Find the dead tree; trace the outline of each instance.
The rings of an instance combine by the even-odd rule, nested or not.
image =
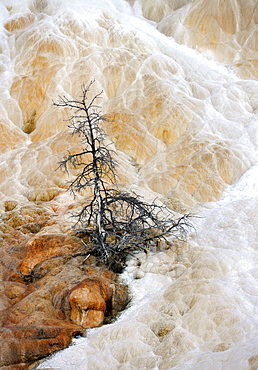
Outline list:
[[[80,172],[69,185],[70,191],[74,194],[82,192],[86,188],[90,188],[92,192],[92,197],[79,213],[72,215],[77,219],[74,228],[82,235],[89,235],[87,246],[88,250],[111,269],[115,271],[122,271],[127,256],[142,249],[146,250],[150,244],[155,240],[171,236],[178,238],[183,237],[189,228],[189,215],[184,215],[176,220],[172,211],[155,203],[148,204],[135,194],[119,190],[117,185],[116,168],[116,163],[113,157],[113,153],[104,142],[106,137],[105,132],[100,126],[105,119],[95,101],[100,97],[100,93],[89,99],[88,96],[93,80],[88,86],[82,85],[82,95],[80,100],[70,100],[65,97],[59,97],[59,102],[53,104],[60,107],[69,107],[73,111],[68,126],[72,131],[72,135],[79,135],[82,146],[82,150],[75,154],[69,152],[58,165],[68,171],[68,163],[74,168],[80,168]]]

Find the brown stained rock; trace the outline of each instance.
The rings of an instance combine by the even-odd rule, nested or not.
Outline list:
[[[113,294],[113,290],[112,281],[104,279],[100,277],[94,277],[92,278],[86,278],[79,284],[70,291],[69,298],[69,302],[71,307],[70,318],[72,322],[85,328],[95,327],[101,325],[104,319],[104,318],[108,303],[110,301]]]
[[[29,364],[37,360],[50,354],[54,351],[59,350],[68,346],[73,336],[83,334],[81,329],[71,324],[70,326],[37,326],[18,327],[0,328],[0,368],[2,369],[5,367],[15,369],[16,366],[22,368],[28,368]]]
[[[128,290],[126,285],[118,283],[116,274],[110,271],[101,269],[99,270],[95,269],[90,265],[86,270],[88,277],[83,280],[78,284],[74,285],[71,289],[59,289],[53,296],[53,304],[55,308],[59,309],[64,313],[66,318],[71,320],[75,324],[82,326],[84,328],[96,327],[104,323],[110,322],[121,310],[123,310],[128,302]]]
[[[41,262],[54,257],[68,255],[76,251],[81,247],[81,243],[79,239],[75,237],[57,234],[49,234],[45,235],[40,235],[30,239],[25,247],[27,251],[26,256],[20,264],[18,270],[24,275],[30,275],[34,267]]]
[[[120,311],[124,310],[129,301],[128,296],[129,298],[128,290],[128,286],[125,285],[121,283],[115,283],[114,285],[114,289],[112,297],[111,308],[111,318],[117,315]]]
[[[96,266],[94,257],[90,256],[86,261],[83,253],[81,240],[77,237],[61,233],[48,233],[48,228],[57,222],[53,212],[38,205],[22,207],[7,202],[0,227],[0,370],[15,370],[28,369],[31,363],[47,356],[53,352],[68,346],[73,336],[77,334],[83,335],[83,329],[90,327],[94,327],[111,321],[116,314],[124,308],[127,302],[127,287],[117,281],[117,275],[101,266]]]
[[[41,223],[42,226],[47,224],[48,222],[53,223],[53,218],[52,220],[53,214],[47,209],[42,208],[33,206],[29,206],[19,207],[17,203],[15,207],[16,202],[6,201],[4,205],[6,213],[3,216],[3,220],[5,224],[10,226],[16,229],[17,228],[25,225],[31,223]]]
[[[15,201],[8,200],[4,202],[4,207],[6,212],[11,211],[19,204],[17,203],[19,202]]]
[[[83,334],[83,328],[94,327],[109,322],[127,303],[127,290],[124,285],[117,282],[117,275],[100,266],[94,265],[94,257],[89,257],[84,265],[85,255],[80,255],[81,242],[79,238],[63,234],[40,234],[24,233],[24,222],[31,221],[31,217],[40,222],[38,215],[42,213],[38,210],[20,210],[16,207],[18,212],[6,211],[4,221],[0,226],[0,235],[2,239],[0,247],[0,368],[4,370],[16,370],[27,369],[31,363],[47,356],[57,350],[67,347],[75,334]]]
[[[249,366],[249,370],[257,370],[258,368],[258,354],[256,354],[252,356],[248,359]]]

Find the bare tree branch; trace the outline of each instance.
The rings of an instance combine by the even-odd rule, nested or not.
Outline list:
[[[59,102],[53,104],[60,107],[70,107],[74,112],[69,121],[68,127],[72,130],[72,135],[78,135],[82,145],[82,150],[77,153],[69,152],[59,164],[59,168],[69,171],[69,164],[75,169],[83,167],[75,179],[70,182],[69,189],[73,194],[78,193],[87,188],[92,189],[92,197],[79,213],[73,215],[76,220],[74,227],[81,235],[88,235],[87,253],[92,253],[103,263],[113,270],[121,270],[124,266],[127,256],[141,250],[146,250],[153,241],[171,236],[177,238],[184,238],[190,226],[189,217],[187,213],[176,220],[172,211],[154,202],[150,204],[144,201],[135,194],[119,190],[117,184],[116,168],[117,164],[113,158],[113,153],[104,142],[106,135],[100,124],[107,119],[100,113],[100,107],[96,105],[96,100],[101,97],[101,92],[88,101],[88,95],[94,80],[87,86],[83,84],[81,101],[77,100],[70,100],[64,96],[59,98]],[[84,247],[87,242],[83,241]]]

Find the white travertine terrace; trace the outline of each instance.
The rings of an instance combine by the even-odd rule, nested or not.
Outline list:
[[[168,11],[159,19],[154,21],[159,22],[158,27],[160,31],[168,36],[174,37],[177,42],[187,45],[207,54],[208,56],[226,64],[238,75],[243,78],[257,79],[258,75],[258,58],[257,54],[258,50],[257,42],[258,28],[258,5],[256,0],[216,0],[212,1],[208,0],[183,1],[177,9],[173,7]],[[150,11],[152,2],[147,1],[143,1],[143,10],[145,5],[149,20],[153,18]],[[161,3],[157,0],[157,4]]]
[[[103,111],[110,119],[104,127],[117,152],[121,187],[131,188],[148,199],[157,197],[178,212],[190,211],[201,217],[194,221],[196,229],[187,243],[177,244],[170,250],[139,257],[141,266],[132,260],[123,276],[130,284],[133,296],[132,305],[115,323],[88,332],[88,337],[39,366],[39,368],[84,369],[231,369],[242,370],[258,368],[257,301],[258,297],[256,265],[258,261],[257,226],[258,213],[257,162],[257,119],[258,107],[257,36],[258,8],[256,0],[135,0],[77,1],[39,0],[21,2],[5,0],[0,4],[1,33],[0,44],[0,211],[4,210],[4,200],[15,200],[22,204],[40,202],[47,207],[68,207],[73,200],[67,193],[67,175],[55,169],[67,150],[76,151],[79,143],[70,137],[65,121],[71,113],[51,105],[61,94],[78,99],[81,85],[95,79],[93,94],[103,90],[102,98],[99,102]]]

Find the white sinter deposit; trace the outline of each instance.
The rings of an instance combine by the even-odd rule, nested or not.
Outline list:
[[[41,363],[37,369],[98,370],[168,369],[187,370],[253,370],[258,368],[258,165],[257,157],[258,113],[258,87],[255,55],[258,41],[255,2],[226,0],[141,0],[130,1],[116,0],[95,1],[89,0],[40,0],[28,1],[2,0],[0,7],[1,30],[0,81],[1,148],[0,159],[0,210],[5,200],[16,200],[22,203],[40,201],[48,206],[68,204],[73,201],[66,193],[66,176],[55,172],[56,164],[69,148],[73,150],[77,144],[70,139],[64,120],[69,112],[60,112],[51,105],[59,94],[74,97],[79,97],[81,83],[96,79],[95,93],[103,89],[102,110],[112,118],[105,128],[118,153],[119,174],[124,187],[131,188],[149,199],[157,196],[177,212],[191,212],[197,216],[193,221],[195,228],[186,242],[176,242],[169,250],[139,255],[129,262],[122,278],[130,284],[132,299],[130,306],[114,323],[99,328],[87,330],[86,337]],[[248,12],[242,12],[244,4]]]

